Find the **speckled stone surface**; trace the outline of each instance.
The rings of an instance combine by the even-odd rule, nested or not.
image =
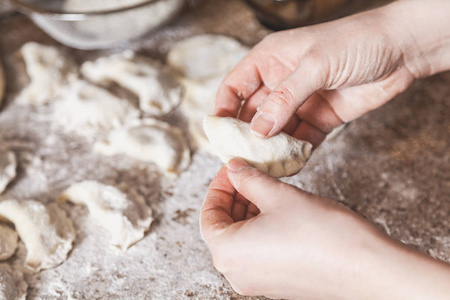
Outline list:
[[[47,203],[54,201],[59,192],[72,183],[86,179],[93,179],[108,183],[127,183],[144,196],[155,211],[155,222],[144,239],[126,252],[119,251],[108,246],[108,238],[90,219],[85,208],[68,204],[63,206],[74,223],[78,236],[68,260],[57,268],[36,274],[25,272],[30,299],[247,299],[234,293],[223,277],[214,270],[209,253],[199,234],[198,217],[201,204],[208,185],[221,165],[219,159],[206,153],[194,153],[192,166],[176,180],[164,178],[152,164],[140,164],[124,158],[112,160],[94,155],[91,150],[94,141],[63,133],[53,120],[52,108],[46,106],[35,108],[19,107],[14,102],[14,97],[27,83],[23,64],[17,51],[24,42],[31,40],[46,44],[58,45],[23,15],[14,14],[0,19],[0,56],[5,68],[7,83],[7,96],[0,110],[0,147],[10,149],[18,155],[19,161],[18,177],[1,198],[35,199]],[[286,181],[306,190],[336,199],[362,215],[393,237],[439,259],[450,262],[450,72],[415,82],[411,88],[383,107],[349,124],[344,132],[318,149],[302,172]],[[202,33],[219,33],[235,37],[250,47],[270,32],[255,20],[251,11],[241,0],[211,1],[187,11],[172,24],[156,34],[113,50],[132,48],[152,57],[163,59],[173,43],[185,37]],[[79,62],[98,57],[108,51],[79,51],[60,46]],[[27,250],[21,242],[17,255],[6,262],[20,270]],[[180,113],[176,112],[167,118],[170,123],[181,125],[183,121]]]

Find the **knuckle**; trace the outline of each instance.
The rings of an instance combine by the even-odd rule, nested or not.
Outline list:
[[[276,105],[285,109],[288,110],[295,106],[295,102],[296,102],[293,90],[292,89],[289,85],[285,84],[281,84],[277,89],[272,92],[270,96],[270,100]]]

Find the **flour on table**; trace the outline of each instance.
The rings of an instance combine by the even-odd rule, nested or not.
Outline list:
[[[12,222],[21,239],[24,243],[27,249],[27,256],[25,262],[25,266],[32,270],[37,271],[44,269],[49,269],[57,266],[66,260],[68,254],[72,248],[72,243],[75,238],[75,232],[71,221],[67,217],[64,211],[54,203],[46,206],[39,202],[32,200],[19,201],[7,199],[0,202],[0,218]]]
[[[117,97],[104,89],[93,85],[85,81],[77,80],[70,84],[63,99],[55,103],[55,119],[69,131],[73,131],[81,133],[95,133],[99,130],[108,130],[119,127],[131,120],[139,118],[140,111],[137,109],[126,100]]]
[[[144,198],[135,192],[129,191],[125,193],[113,186],[107,185],[93,181],[84,181],[75,184],[66,189],[58,198],[59,202],[68,201],[77,204],[82,204],[87,206],[92,217],[103,227],[110,232],[111,238],[111,244],[125,250],[143,238],[145,233],[150,227],[153,220],[151,208],[146,205]]]
[[[0,62],[0,108],[2,103],[2,102],[5,91],[5,78],[2,66]]]
[[[99,83],[104,83],[113,82],[137,95],[139,99],[139,105],[142,111],[153,116],[160,116],[169,113],[179,105],[182,97],[183,89],[158,61],[138,57],[131,51],[125,51],[125,52],[107,57],[100,58],[93,62],[86,62],[82,65],[81,70],[82,74],[94,82]]]
[[[12,269],[9,265],[5,264],[0,264],[0,300],[25,300],[28,286],[24,280],[23,275],[20,271]]]
[[[2,194],[5,190],[7,186],[16,176],[17,161],[14,153],[10,151],[7,151],[0,149],[0,194]]]
[[[170,51],[168,55],[167,62],[172,71],[185,89],[185,93],[183,99],[180,109],[188,121],[190,134],[198,148],[211,152],[211,148],[202,128],[203,120],[206,116],[212,114],[214,110],[214,103],[216,95],[221,83],[230,70],[248,53],[249,49],[233,39],[225,36],[215,35],[198,35],[178,42]]]
[[[236,157],[240,157],[244,159],[251,165],[258,169],[275,177],[283,177],[292,175],[297,173],[303,168],[311,154],[312,146],[309,142],[298,140],[284,133],[265,139],[258,137],[250,130],[250,124],[233,118],[222,118],[214,116],[209,116],[205,118],[204,125],[205,132],[208,137],[215,152],[225,164],[231,159]]]
[[[26,64],[26,70],[30,80],[29,84],[17,97],[17,103],[24,105],[38,105],[48,103],[54,101],[62,92],[66,84],[77,77],[72,64],[59,50],[54,47],[42,45],[34,42],[28,42],[22,46],[21,51],[23,57]]]
[[[4,224],[0,224],[0,261],[9,259],[9,258],[13,256],[17,249],[18,245],[18,236],[16,232],[11,228]]]
[[[188,167],[191,161],[190,152],[187,141],[180,129],[163,122],[152,119],[145,119],[131,123],[126,127],[118,129],[112,132],[107,139],[96,143],[94,147],[94,151],[106,156],[113,156],[122,154],[140,161],[155,163],[158,167],[169,175],[176,175],[180,173]]]

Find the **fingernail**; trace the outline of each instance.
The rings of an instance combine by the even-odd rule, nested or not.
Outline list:
[[[234,172],[238,172],[245,168],[249,166],[242,158],[234,158],[227,163],[227,167],[230,171]]]
[[[272,130],[275,124],[275,122],[273,116],[269,114],[265,113],[257,113],[257,114],[251,123],[251,130],[258,134],[258,133],[264,136],[267,136]]]

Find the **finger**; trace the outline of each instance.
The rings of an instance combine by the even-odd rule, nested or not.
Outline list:
[[[227,167],[222,167],[221,169],[213,180],[210,185],[204,202],[202,207],[200,219],[201,229],[201,233],[206,243],[210,239],[221,234],[228,226],[234,223],[234,222],[231,216],[234,199],[236,192],[229,180],[227,176]]]
[[[241,158],[236,158],[229,161],[227,164],[228,169],[227,174],[230,181],[234,188],[247,199],[251,202],[262,212],[270,211],[273,208],[282,200],[291,197],[296,189],[250,166]],[[280,191],[284,191],[281,194]]]
[[[247,56],[230,72],[224,80],[219,89],[216,97],[215,108],[215,115],[225,117],[237,117],[243,100],[250,98],[258,89],[261,85],[262,81],[259,71],[255,62],[250,56]]]
[[[305,121],[301,121],[295,130],[291,135],[296,139],[310,142],[313,146],[315,148],[316,148],[325,140],[326,136],[326,134],[316,127],[309,123]]]
[[[260,106],[264,103],[263,102],[267,97],[270,93],[270,91],[267,87],[263,85],[244,103],[242,108],[239,114],[239,119],[240,119],[245,122],[250,122]]]
[[[231,215],[234,221],[237,222],[244,220],[247,212],[247,208],[249,204],[249,202],[245,197],[238,193],[237,193],[235,197],[234,202],[232,208],[232,213]]]
[[[293,73],[283,82],[276,87],[269,95],[258,112],[254,117],[251,123],[251,128],[262,135],[269,137],[275,135],[283,129],[302,104],[313,94],[324,86],[323,77],[320,73],[320,65],[314,65],[313,60],[309,59],[305,59]]]

